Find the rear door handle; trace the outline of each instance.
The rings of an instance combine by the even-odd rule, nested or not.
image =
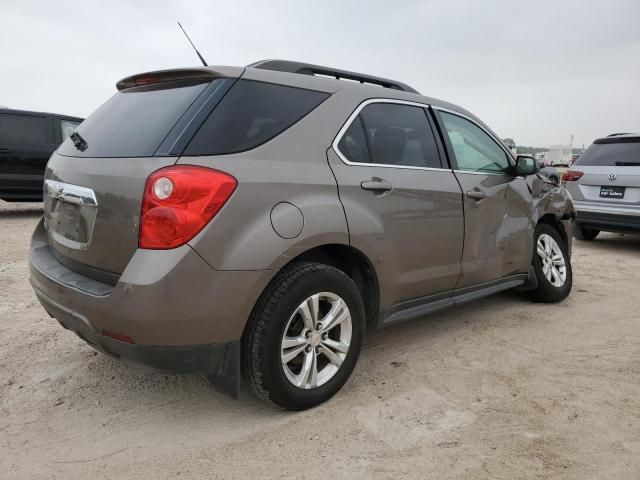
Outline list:
[[[372,177],[371,179],[361,182],[361,188],[364,190],[373,191],[379,194],[385,193],[391,191],[393,187],[391,183],[381,178],[377,177]]]
[[[470,190],[472,191],[467,191],[466,195],[470,198],[477,200],[480,200],[486,198],[486,194],[484,191],[478,190]]]
[[[7,148],[0,148],[0,154],[6,154],[11,153],[11,150]]]

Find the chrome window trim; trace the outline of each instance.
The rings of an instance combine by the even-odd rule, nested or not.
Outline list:
[[[436,171],[444,171],[451,172],[451,168],[446,168],[409,166],[390,164],[368,163],[353,162],[347,159],[342,153],[338,147],[339,143],[346,132],[360,112],[368,105],[376,103],[383,103],[398,104],[419,107],[423,109],[429,108],[430,104],[409,101],[381,98],[374,98],[366,100],[360,104],[348,118],[345,123],[339,131],[332,143],[332,148],[344,164],[351,166],[361,166],[391,168],[413,170]],[[431,132],[435,136],[437,133]]]
[[[488,172],[465,170],[454,169],[453,172],[457,174],[462,174],[483,175],[487,175],[500,176],[509,175],[505,172],[500,173],[496,172]]]
[[[476,126],[484,132],[506,153],[509,164],[513,167],[515,167],[515,161],[513,158],[513,154],[504,146],[502,142],[498,139],[489,131],[484,127],[468,116],[453,110],[442,107],[436,106],[432,106],[433,109],[461,117],[470,122]],[[462,170],[453,170],[456,171],[470,173],[470,171]],[[499,174],[495,173],[493,174],[502,175],[506,173]],[[483,171],[478,173],[485,174]]]

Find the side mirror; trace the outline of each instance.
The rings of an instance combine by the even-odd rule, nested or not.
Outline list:
[[[537,161],[533,157],[522,155],[518,155],[516,161],[516,165],[515,170],[517,176],[525,176],[532,175],[538,172],[540,167]]]

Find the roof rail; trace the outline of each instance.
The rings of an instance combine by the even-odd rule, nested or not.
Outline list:
[[[331,77],[338,79],[346,79],[356,81],[365,84],[371,84],[403,91],[415,93],[420,93],[411,87],[403,83],[392,80],[374,76],[327,67],[299,62],[283,60],[262,60],[249,65],[246,67],[309,75],[315,75]]]

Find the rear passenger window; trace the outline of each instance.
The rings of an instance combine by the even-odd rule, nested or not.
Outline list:
[[[185,150],[184,155],[211,155],[235,153],[255,148],[276,136],[291,126],[315,108],[329,96],[325,93],[286,86],[246,80],[239,80],[220,102],[198,131]]]
[[[39,144],[52,144],[51,133],[51,125],[50,118],[39,116],[12,114],[0,114],[0,144],[18,144],[22,143]]]
[[[376,103],[365,106],[338,145],[341,153],[353,162],[362,162],[388,165],[441,168],[440,160],[435,140],[424,109],[419,107],[400,104],[384,103]],[[369,148],[368,154],[357,154],[367,147]],[[357,160],[358,156],[365,160]],[[356,127],[359,122],[362,127]],[[363,129],[364,135],[360,133]]]

